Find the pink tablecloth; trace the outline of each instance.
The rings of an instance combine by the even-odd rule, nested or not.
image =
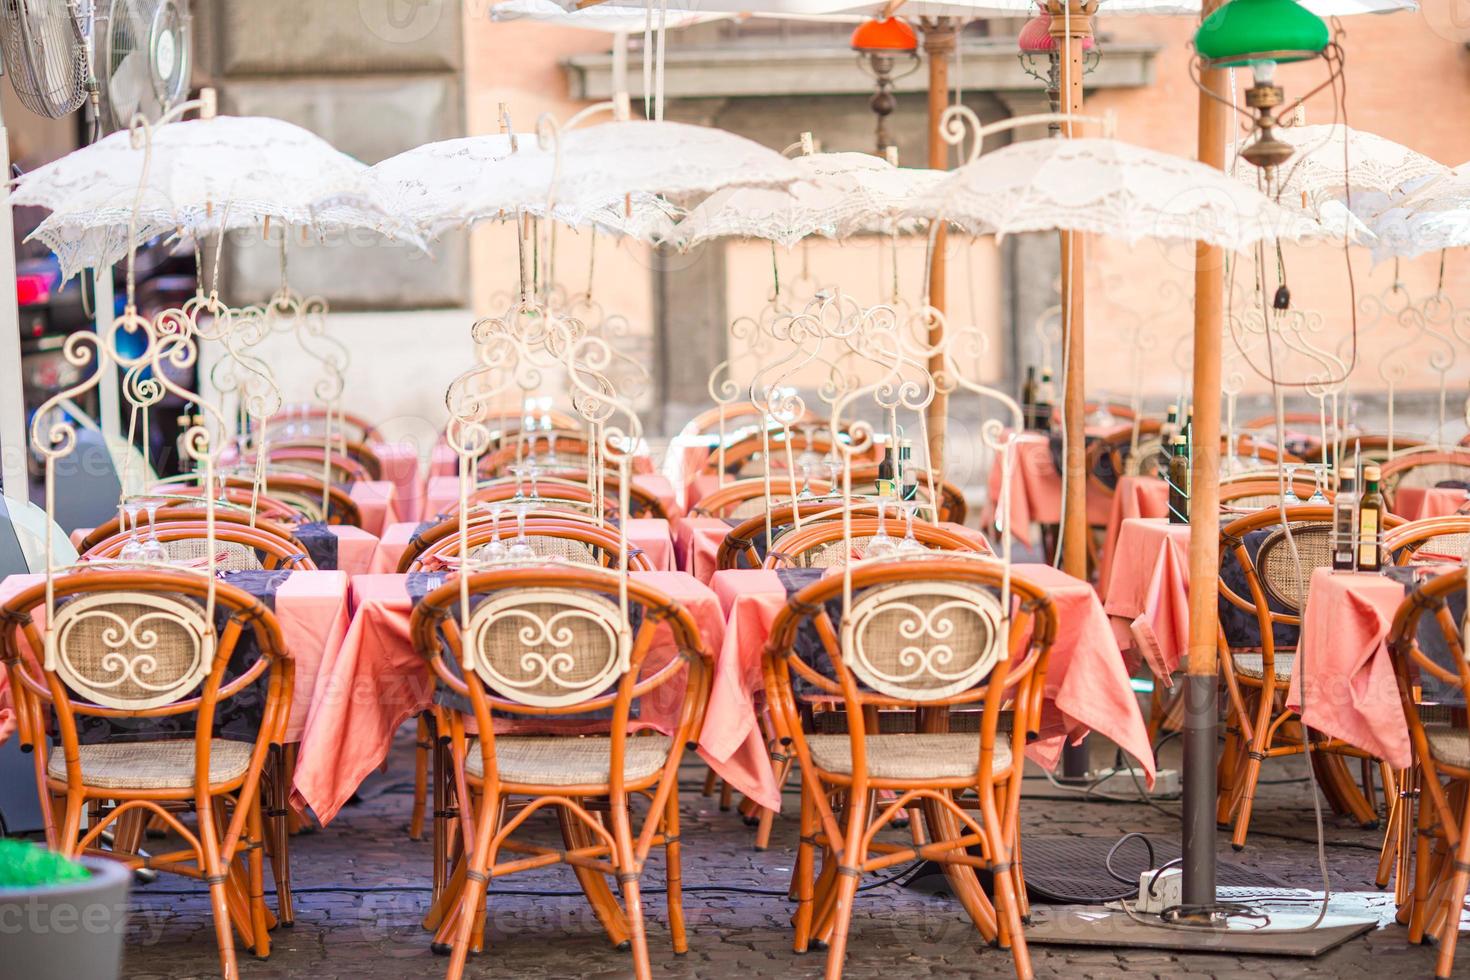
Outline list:
[[[1157,477],[1123,476],[1117,482],[1107,522],[1098,587],[1105,595],[1122,522],[1129,518],[1166,518],[1168,514],[1168,484]]]
[[[1411,745],[1387,644],[1393,617],[1405,598],[1404,586],[1396,580],[1374,573],[1344,573],[1321,567],[1313,572],[1287,705],[1300,712],[1303,723],[1313,730],[1341,739],[1401,769],[1412,765]]]
[[[395,442],[375,442],[371,447],[382,463],[382,479],[390,481],[395,485],[397,513],[402,520],[418,520],[422,512],[424,493],[424,480],[420,471],[420,460],[417,446],[411,441]]]
[[[1470,497],[1465,490],[1446,488],[1401,487],[1395,492],[1393,513],[1409,521],[1452,515],[1463,512],[1470,503]]]
[[[460,488],[458,476],[454,475],[430,476],[427,485],[424,519],[451,512],[458,506]],[[672,518],[685,513],[675,498],[675,490],[666,476],[640,473],[634,475],[634,485],[646,490],[658,498]]]
[[[628,530],[630,544],[642,550],[656,571],[674,571],[677,567],[676,555],[670,532],[670,522],[660,519],[631,519]],[[401,558],[419,525],[411,522],[399,522],[386,528],[372,556],[369,571],[375,574],[395,573]]]
[[[379,537],[387,526],[401,520],[397,507],[397,486],[392,480],[357,481],[349,487],[349,494],[362,512],[362,528]]]
[[[1172,673],[1179,668],[1188,645],[1188,548],[1191,528],[1186,524],[1172,524],[1161,518],[1128,518],[1122,522],[1116,544],[1117,555],[1104,596],[1104,610],[1121,624],[1158,679],[1167,686]]]
[[[430,705],[434,685],[424,659],[415,651],[409,633],[412,604],[405,587],[407,575],[363,575],[352,581],[354,612],[348,632],[335,657],[323,664],[321,689],[313,701],[301,742],[290,801],[299,811],[309,806],[321,823],[329,823],[365,777],[386,760],[394,732],[406,720]],[[708,588],[679,572],[644,572],[632,574],[679,601],[692,614],[708,651],[720,650],[725,622],[717,598]],[[657,663],[660,643],[648,655]]]
[[[348,627],[348,575],[340,571],[295,571],[277,589],[274,599],[274,613],[281,626],[283,638],[295,665],[293,696],[285,739],[290,743],[299,740],[318,690],[318,679],[323,664],[329,662],[342,642]],[[0,582],[0,603],[28,587],[45,581],[44,575],[10,575]],[[0,673],[0,743],[9,735],[11,704],[5,675]]]
[[[1062,514],[1063,480],[1052,457],[1048,435],[1037,432],[1023,432],[1010,444],[1014,457],[1011,468],[1011,498],[1012,532],[1022,543],[1030,543],[1032,524],[1059,524]],[[1110,520],[1111,497],[1089,481],[1086,493],[1088,525],[1103,526]],[[1002,474],[1002,453],[998,453],[992,463],[989,478],[989,503],[985,525],[992,526],[999,506]],[[1127,422],[1105,428],[1089,427],[1086,432],[1088,437],[1103,437],[1129,429]]]
[[[1027,749],[1033,759],[1049,768],[1056,765],[1065,741],[1096,731],[1108,737],[1140,762],[1152,783],[1154,762],[1145,724],[1119,650],[1093,587],[1046,565],[1016,565],[1015,573],[1049,592],[1057,606],[1059,630],[1048,663],[1041,723],[1042,738]],[[777,572],[761,570],[726,570],[715,573],[710,585],[727,611],[726,631],[700,744],[701,752],[735,786],[762,806],[777,810],[780,800],[766,746],[762,745],[754,705],[763,684],[761,657],[774,620],[788,599]]]
[[[337,569],[349,575],[361,574],[370,571],[376,553],[379,548],[379,537],[364,529],[346,525],[330,525],[329,529],[337,539]]]

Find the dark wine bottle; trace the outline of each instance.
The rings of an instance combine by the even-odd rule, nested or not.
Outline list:
[[[1033,365],[1027,367],[1025,380],[1022,387],[1021,396],[1021,404],[1023,412],[1023,425],[1028,430],[1037,428],[1036,423],[1036,408],[1037,392],[1036,369]]]
[[[891,497],[896,496],[897,490],[895,463],[892,440],[890,438],[885,445],[883,456],[878,466],[876,484],[877,495],[881,497]]]
[[[904,500],[913,500],[917,498],[918,491],[917,474],[912,462],[912,440],[904,439],[900,442],[898,462],[898,479],[900,496]]]
[[[1170,524],[1189,524],[1189,507],[1188,484],[1190,476],[1190,468],[1185,437],[1177,434],[1174,441],[1168,467],[1167,480],[1169,494],[1168,507]]]

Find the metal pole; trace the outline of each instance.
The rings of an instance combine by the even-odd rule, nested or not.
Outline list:
[[[99,382],[99,424],[109,451],[123,438],[120,416],[120,385],[117,366],[110,362],[99,367],[102,373]],[[94,292],[94,327],[99,336],[104,335],[114,319],[114,299],[112,265],[98,267],[93,270]]]
[[[11,500],[29,502],[26,425],[16,275],[12,210],[7,201],[0,209],[0,478],[5,496]],[[0,122],[0,174],[9,175],[10,163],[7,131]]]
[[[928,58],[929,76],[928,103],[928,167],[939,170],[948,169],[950,147],[940,133],[941,118],[949,103],[949,61],[955,49],[957,34],[954,20],[950,18],[925,19],[922,23],[924,35],[923,47]],[[937,481],[942,477],[944,463],[947,410],[947,394],[937,392],[927,411],[928,449],[929,466]],[[947,230],[942,223],[935,233],[928,286],[929,305],[940,312],[946,309],[946,266]],[[936,354],[931,357],[929,368],[936,376],[944,370],[944,356]],[[943,327],[936,323],[930,330],[929,342],[936,347],[943,339]]]
[[[1072,577],[1087,580],[1087,539],[1089,534],[1086,505],[1085,360],[1084,294],[1085,290],[1085,236],[1076,232],[1061,232],[1062,305],[1065,315],[1066,354],[1063,423],[1066,435],[1064,474],[1063,570]],[[1080,114],[1083,109],[1084,45],[1091,33],[1089,4],[1076,0],[1068,0],[1069,9],[1064,12],[1055,1],[1051,29],[1062,44],[1061,93],[1069,113]],[[1081,135],[1076,124],[1068,124],[1066,137]]]
[[[1211,907],[1216,900],[1216,786],[1218,539],[1221,374],[1220,363],[1223,310],[1223,250],[1201,243],[1196,246],[1193,377],[1194,419],[1192,425],[1193,461],[1190,507],[1188,671],[1184,693],[1183,904]],[[1202,70],[1198,122],[1198,159],[1207,165],[1224,169],[1227,107],[1210,94],[1223,98],[1228,95],[1224,70]],[[1203,0],[1201,18],[1209,17],[1222,0]]]

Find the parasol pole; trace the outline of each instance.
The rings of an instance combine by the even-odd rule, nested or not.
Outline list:
[[[1064,467],[1064,509],[1062,569],[1075,578],[1087,581],[1087,545],[1088,531],[1086,502],[1085,365],[1084,295],[1085,291],[1085,237],[1082,233],[1063,231],[1061,235],[1061,298],[1066,339],[1065,382],[1063,397],[1063,424],[1066,437]],[[1084,47],[1092,33],[1090,16],[1096,8],[1096,0],[1050,0],[1051,30],[1061,51],[1061,94],[1065,113],[1079,116],[1083,109]],[[1064,126],[1068,138],[1079,135],[1078,124],[1070,122]]]
[[[0,208],[0,380],[0,439],[0,479],[5,497],[12,501],[25,502],[29,500],[26,424],[17,290],[15,286],[16,266],[12,209],[7,200]],[[6,129],[0,120],[0,173],[9,175],[10,161]]]
[[[105,367],[99,383],[99,422],[107,451],[111,453],[122,438],[120,411],[120,387],[116,364]],[[93,282],[94,328],[99,336],[103,336],[109,330],[116,315],[114,308],[113,268],[110,263],[93,268]]]
[[[1223,322],[1223,249],[1202,243],[1196,243],[1193,376],[1194,419],[1192,425],[1193,456],[1190,501],[1188,673],[1184,690],[1183,834],[1183,904],[1201,907],[1213,906],[1216,899],[1216,786],[1218,537],[1221,376],[1220,359]],[[1224,70],[1201,67],[1198,124],[1198,158],[1204,164],[1224,170],[1228,91]],[[1222,0],[1202,0],[1201,20],[1221,6]]]
[[[923,45],[928,61],[928,167],[937,170],[948,170],[950,147],[941,134],[941,119],[949,103],[949,61],[955,50],[957,35],[954,18],[922,19]],[[947,412],[947,393],[941,390],[936,392],[927,410],[928,454],[929,468],[937,480],[943,477]],[[947,229],[942,221],[934,233],[929,272],[928,305],[943,314],[946,307],[946,263]],[[937,378],[944,370],[945,357],[938,348],[944,339],[943,323],[937,319],[930,326],[928,342],[934,350],[930,357],[929,372]]]

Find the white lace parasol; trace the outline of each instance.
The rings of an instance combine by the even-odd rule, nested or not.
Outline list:
[[[946,175],[943,171],[895,167],[878,157],[861,152],[815,153],[792,160],[802,177],[784,190],[760,188],[730,188],[715,193],[688,214],[674,230],[672,242],[685,249],[707,240],[724,237],[742,237],[769,240],[788,247],[813,234],[837,239],[862,232],[889,231],[902,224],[902,214],[913,198],[937,185]]]
[[[910,215],[946,219],[974,233],[1007,234],[1058,229],[1103,234],[1133,242],[1143,239],[1202,241],[1237,251],[1265,238],[1298,241],[1329,237],[1329,231],[1311,217],[1289,211],[1239,181],[1198,162],[1112,139],[1077,138],[1023,141],[983,155],[960,168],[914,203]]]
[[[1373,249],[1376,258],[1395,256],[1406,258],[1449,248],[1470,246],[1470,161],[1442,176],[1425,183],[1412,193],[1400,198],[1390,207],[1373,216],[1370,222],[1376,237]]]
[[[772,16],[817,17],[836,15],[883,16],[895,13],[908,18],[950,16],[966,18],[1005,17],[1029,17],[1037,12],[1036,0],[907,0],[894,10],[891,0],[699,0],[700,11],[714,12],[718,11]],[[1200,0],[1100,0],[1098,14],[1105,17],[1111,14],[1146,14],[1198,16],[1201,10]],[[1324,17],[1420,9],[1417,0],[1305,0],[1302,5],[1318,15]],[[604,0],[599,6],[644,10],[648,0]],[[586,0],[555,0],[567,12],[585,8]]]
[[[1276,186],[1266,188],[1263,171],[1238,157],[1232,167],[1234,175],[1247,185],[1267,191],[1286,207],[1311,213],[1332,228],[1351,228],[1356,238],[1369,242],[1381,232],[1375,216],[1395,207],[1412,192],[1450,173],[1449,168],[1405,146],[1379,136],[1340,125],[1311,125],[1277,130],[1277,137],[1295,147],[1295,154],[1277,170]]]
[[[260,225],[265,221],[322,232],[362,226],[410,241],[414,236],[401,232],[372,184],[363,178],[367,167],[301,127],[269,117],[218,117],[169,123],[153,130],[147,184],[140,199],[135,244],[176,231],[198,236]],[[46,207],[52,212],[32,234],[55,251],[68,278],[84,267],[111,264],[127,255],[129,221],[139,190],[145,155],[129,131],[121,131],[16,178],[10,204]]]
[[[497,21],[529,20],[558,26],[616,34],[622,33],[631,34],[643,32],[649,23],[648,13],[641,4],[638,9],[601,4],[567,11],[550,0],[506,0],[490,8],[491,19]],[[711,21],[730,19],[735,14],[701,12],[685,9],[677,9],[672,5],[662,12],[656,3],[653,7],[652,23],[656,28],[662,15],[666,29],[677,29]]]

